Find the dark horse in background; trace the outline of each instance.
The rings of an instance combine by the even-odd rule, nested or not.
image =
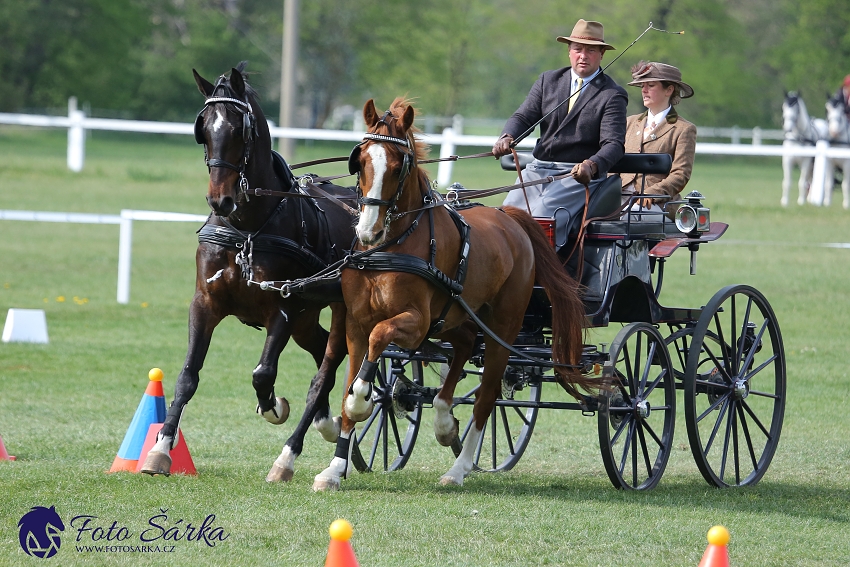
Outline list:
[[[193,70],[195,80],[206,101],[195,122],[195,140],[204,146],[210,181],[206,198],[213,213],[200,231],[196,260],[196,291],[190,306],[188,354],[176,382],[174,399],[157,440],[143,465],[143,471],[150,474],[170,474],[170,451],[176,446],[180,421],[184,408],[198,389],[200,372],[215,328],[228,314],[249,325],[267,330],[265,344],[252,381],[258,400],[257,412],[273,424],[283,424],[290,415],[287,399],[274,395],[279,358],[290,337],[312,356],[318,368],[309,390],[305,413],[266,477],[268,481],[286,481],[292,479],[295,458],[300,454],[311,419],[327,441],[336,441],[340,422],[331,418],[328,396],[334,384],[335,372],[347,353],[344,329],[344,305],[331,302],[335,295],[285,297],[262,290],[252,282],[306,278],[343,256],[353,241],[352,218],[340,206],[305,198],[288,165],[272,150],[269,129],[254,91],[247,83],[243,74],[246,62],[241,62],[228,77],[222,75],[213,85]],[[329,303],[333,313],[330,333],[320,326],[319,314]],[[286,197],[254,196],[256,187],[290,193]],[[325,190],[342,196],[353,196],[352,190],[325,185]]]

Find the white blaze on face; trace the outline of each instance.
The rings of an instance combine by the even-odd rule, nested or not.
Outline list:
[[[216,111],[216,117],[212,125],[213,132],[217,132],[222,126],[225,122],[226,118],[225,111],[221,109],[217,108]]]
[[[370,161],[373,175],[372,177],[373,181],[366,197],[377,199],[381,199],[382,193],[382,182],[387,169],[387,158],[385,150],[382,144],[374,144],[369,147],[367,151],[371,159]],[[379,206],[375,205],[364,206],[360,215],[358,223],[356,227],[356,233],[361,242],[366,241],[370,241],[372,236],[374,227],[379,218]]]

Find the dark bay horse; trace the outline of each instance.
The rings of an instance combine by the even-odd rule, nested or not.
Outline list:
[[[347,310],[346,335],[351,363],[347,379],[342,424],[336,455],[328,468],[315,478],[314,490],[337,489],[348,465],[346,458],[354,423],[369,417],[373,406],[371,395],[379,357],[391,342],[404,349],[417,349],[430,335],[452,344],[453,356],[444,384],[434,400],[436,438],[446,447],[457,439],[458,424],[451,411],[455,388],[461,371],[473,351],[478,329],[460,303],[461,299],[498,338],[512,344],[520,330],[535,280],[545,289],[553,305],[553,358],[557,361],[575,366],[580,360],[585,315],[576,284],[565,271],[537,222],[522,210],[508,207],[501,209],[479,206],[456,212],[431,189],[425,171],[416,165],[425,156],[426,147],[414,137],[414,108],[401,97],[381,117],[370,99],[363,110],[368,133],[352,154],[348,168],[359,173],[360,215],[356,230],[358,251],[376,251],[353,262],[358,269],[344,269],[340,280]],[[484,335],[486,357],[480,388],[473,408],[474,424],[452,468],[440,478],[442,484],[461,485],[473,466],[474,450],[499,393],[509,354],[494,338]],[[562,386],[578,397],[577,387],[593,390],[596,383],[573,368],[561,372]]]
[[[311,275],[342,256],[353,241],[352,217],[340,207],[296,196],[300,189],[285,161],[272,151],[269,129],[254,91],[243,77],[244,61],[227,76],[222,75],[213,85],[193,70],[195,81],[206,102],[195,123],[195,140],[204,146],[209,175],[207,201],[213,213],[200,231],[196,260],[196,291],[190,306],[188,354],[176,382],[174,399],[156,443],[142,467],[149,474],[169,474],[171,465],[170,450],[176,446],[179,422],[185,406],[196,392],[199,376],[215,327],[229,314],[246,324],[266,328],[266,338],[260,360],[253,372],[253,384],[258,400],[257,412],[272,424],[284,424],[290,412],[287,400],[274,394],[279,356],[291,337],[312,356],[319,369],[310,386],[304,415],[267,476],[267,481],[286,481],[292,478],[295,458],[301,453],[305,434],[312,420],[327,441],[336,441],[340,422],[331,418],[328,401],[336,370],[347,353],[344,335],[344,308],[341,303],[331,303],[332,319],[330,333],[319,325],[319,314],[333,299],[333,294],[309,298],[301,296],[286,297],[262,291],[252,281],[297,279]],[[291,194],[286,197],[254,196],[257,187]],[[350,189],[337,188],[337,194],[353,195]]]

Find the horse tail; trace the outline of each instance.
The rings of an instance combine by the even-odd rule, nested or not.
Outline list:
[[[552,354],[554,362],[576,366],[580,364],[585,335],[584,323],[586,316],[584,308],[579,292],[579,284],[567,273],[542,228],[526,211],[512,207],[503,207],[504,212],[520,225],[528,236],[532,245],[535,263],[535,280],[545,291],[552,307]],[[556,367],[556,372],[565,390],[579,400],[584,400],[577,387],[591,393],[595,393],[603,386],[599,380],[584,375],[579,368]]]

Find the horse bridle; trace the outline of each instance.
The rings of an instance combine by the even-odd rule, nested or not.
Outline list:
[[[230,97],[217,97],[213,96],[206,99],[204,107],[197,115],[194,125],[194,135],[197,143],[204,146],[204,159],[208,169],[215,167],[223,167],[236,171],[239,176],[239,187],[245,195],[247,200],[250,200],[248,182],[245,176],[245,171],[251,155],[256,135],[256,119],[251,106],[249,102]],[[208,106],[218,103],[234,104],[243,116],[243,126],[242,130],[243,144],[243,154],[238,164],[234,164],[222,159],[208,157],[208,150],[204,133],[204,127],[203,114]],[[221,77],[215,87],[219,87],[225,77]]]
[[[414,165],[413,151],[408,140],[392,136],[370,133],[366,133],[362,141],[352,151],[348,159],[349,174],[357,174],[356,189],[359,206],[387,206],[385,224],[387,226],[396,208],[396,204],[402,193],[406,180]],[[360,167],[359,160],[363,144],[369,141],[389,142],[397,145],[404,156],[399,177],[398,185],[395,193],[389,200],[377,199],[363,196],[362,189],[360,185]],[[378,122],[386,124],[385,118],[393,116],[388,110]]]

